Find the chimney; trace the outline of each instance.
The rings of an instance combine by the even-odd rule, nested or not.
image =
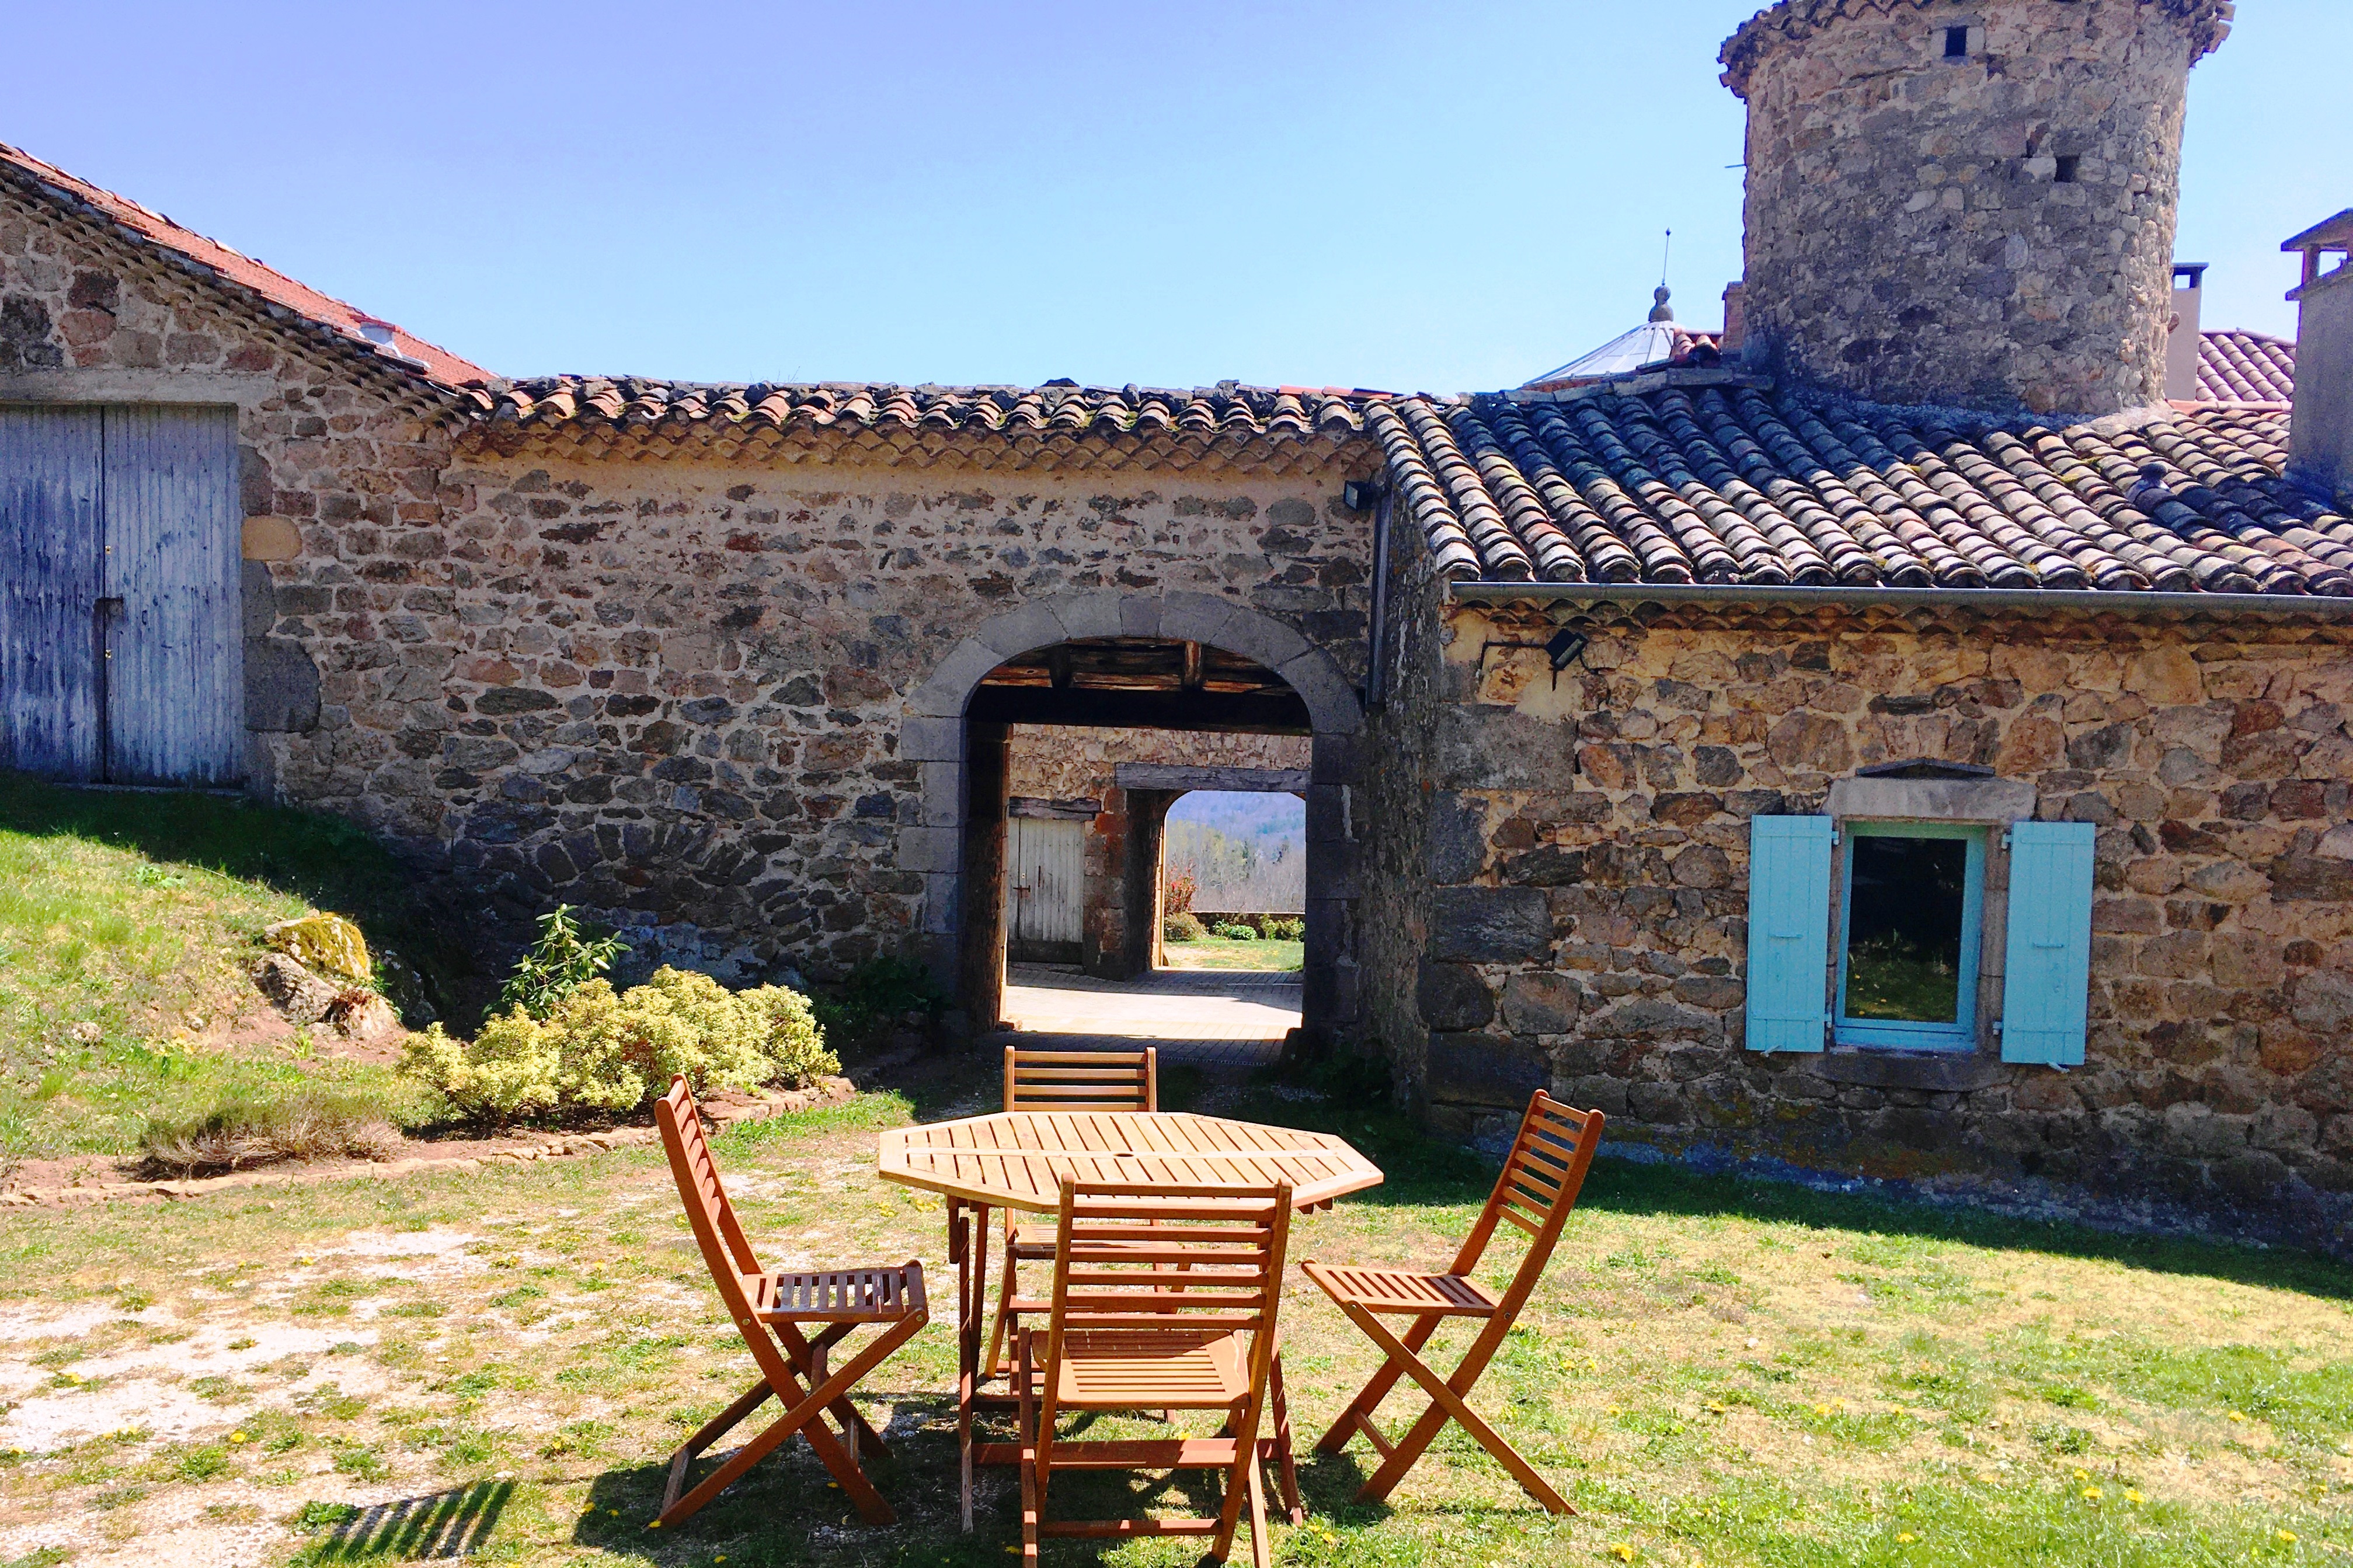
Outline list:
[[[2170,401],[2196,401],[2199,397],[2199,366],[2201,349],[2201,318],[2202,276],[2210,264],[2174,262],[2172,268],[2171,311],[2166,351],[2164,396]]]
[[[2300,305],[2288,473],[2291,479],[2324,500],[2353,505],[2353,208],[2349,208],[2284,243],[2282,249],[2303,256],[2302,283],[2285,297]],[[2323,258],[2334,254],[2338,261],[2333,268],[2323,270]]]
[[[1742,353],[1745,337],[1745,289],[1743,280],[1734,280],[1723,291],[1724,324],[1719,342],[1719,353],[1725,361],[1737,358]]]

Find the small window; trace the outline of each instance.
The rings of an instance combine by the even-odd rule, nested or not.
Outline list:
[[[1943,28],[1943,55],[1946,59],[1966,58],[1968,55],[1968,27],[1965,26],[1955,26]]]
[[[1847,845],[1834,1037],[1841,1046],[1965,1050],[1974,1048],[1986,830],[1921,823],[1845,823]]]
[[[2056,157],[2053,178],[2055,184],[2077,184],[2080,163],[2080,154],[2063,154]]]

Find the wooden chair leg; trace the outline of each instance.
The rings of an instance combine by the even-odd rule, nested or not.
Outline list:
[[[826,1380],[828,1352],[832,1345],[854,1331],[855,1323],[831,1324],[814,1340],[804,1340],[794,1324],[782,1323],[775,1325],[778,1337],[792,1356],[797,1369],[813,1386]],[[845,1394],[829,1406],[847,1441],[854,1438],[862,1456],[872,1458],[889,1458],[891,1448]]]
[[[999,1374],[1001,1352],[1008,1348],[1008,1339],[1016,1285],[1016,1261],[1013,1247],[1012,1214],[1009,1209],[1007,1213],[1007,1231],[999,1293],[990,1330],[987,1352],[981,1363],[980,1381],[985,1383]]]
[[[1018,1429],[1023,1517],[1023,1563],[1026,1568],[1036,1568],[1044,1504],[1037,1467],[1038,1441],[1033,1369],[1033,1331],[1023,1328],[1017,1336],[1016,1374],[1019,1380]]]
[[[1270,1545],[1268,1536],[1262,1473],[1254,1442],[1243,1466],[1247,1480],[1247,1501],[1251,1539],[1251,1556],[1253,1568],[1271,1568]]]
[[[1433,1403],[1364,1484],[1358,1500],[1370,1502],[1382,1500],[1410,1468],[1450,1417],[1464,1427],[1537,1500],[1552,1513],[1574,1513],[1574,1510],[1462,1397],[1484,1370],[1485,1358],[1467,1356],[1451,1379],[1441,1379],[1366,1309],[1344,1303],[1346,1314],[1430,1394]]]
[[[1298,1487],[1296,1463],[1293,1447],[1293,1435],[1282,1379],[1282,1363],[1279,1352],[1270,1370],[1270,1405],[1274,1425],[1272,1450],[1277,1468],[1280,1494],[1291,1524],[1296,1529],[1304,1525],[1304,1509]]]
[[[1386,1360],[1316,1444],[1318,1452],[1335,1455],[1342,1451],[1361,1421],[1369,1436],[1373,1435],[1372,1417],[1378,1405],[1406,1370],[1393,1356]],[[1416,1353],[1427,1343],[1442,1320],[1439,1314],[1418,1317],[1402,1342],[1409,1351]]]
[[[768,1383],[765,1380],[755,1383],[743,1396],[702,1426],[673,1454],[659,1516],[667,1519],[676,1505],[683,1487],[684,1478],[695,1458],[699,1458],[711,1445],[742,1421],[768,1398],[772,1391]]]
[[[699,1511],[728,1486],[797,1432],[804,1433],[824,1465],[870,1524],[895,1523],[895,1514],[861,1469],[854,1455],[819,1417],[839,1398],[844,1397],[862,1377],[923,1326],[925,1319],[915,1315],[893,1324],[831,1377],[805,1394],[794,1377],[785,1392],[794,1402],[783,1415],[738,1450],[681,1500],[666,1506],[659,1521],[671,1526]],[[746,1414],[758,1404],[748,1394],[737,1402]]]

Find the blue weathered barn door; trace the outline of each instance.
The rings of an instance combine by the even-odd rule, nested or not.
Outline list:
[[[102,547],[102,415],[98,408],[0,407],[0,766],[76,782],[97,778],[101,771],[97,670],[97,618]]]
[[[243,772],[243,687],[235,411],[227,409],[134,406],[78,407],[15,405],[0,409],[0,765],[58,779],[142,784],[234,782]]]
[[[243,773],[243,691],[235,416],[227,409],[131,406],[106,410],[105,442],[105,633],[104,688],[108,777],[112,783],[227,784]]]

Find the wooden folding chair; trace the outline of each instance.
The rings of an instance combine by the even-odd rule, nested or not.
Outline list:
[[[796,1432],[805,1435],[828,1470],[870,1524],[891,1524],[896,1517],[860,1465],[847,1440],[869,1457],[887,1457],[887,1445],[849,1403],[849,1393],[863,1376],[923,1326],[928,1318],[922,1268],[914,1258],[896,1267],[822,1271],[769,1272],[762,1269],[735,1215],[713,1163],[692,1095],[681,1075],[657,1105],[657,1118],[671,1168],[704,1261],[762,1376],[752,1388],[689,1438],[671,1458],[659,1523],[670,1527],[691,1516]],[[774,1394],[786,1412],[681,1497],[692,1461]],[[863,1323],[883,1330],[839,1370],[828,1370],[830,1349]],[[822,1325],[813,1338],[804,1336],[802,1324]],[[829,1413],[841,1428],[839,1437],[823,1418]]]
[[[1210,1188],[1075,1181],[1065,1176],[1060,1186],[1052,1284],[1044,1329],[1021,1327],[1016,1351],[1020,1416],[1024,1564],[1034,1565],[1042,1536],[1208,1535],[1210,1558],[1226,1561],[1247,1500],[1254,1565],[1270,1562],[1261,1464],[1288,1453],[1287,1417],[1282,1414],[1276,1325],[1291,1205],[1290,1185]],[[1217,1516],[1053,1521],[1045,1518],[1052,1475],[1071,1468],[1114,1469],[1212,1468],[1225,1472]],[[1064,1440],[1055,1430],[1063,1412],[1222,1410],[1225,1421],[1217,1436],[1098,1441]],[[1182,1269],[1183,1289],[1168,1289],[1166,1268]],[[1271,1410],[1276,1422],[1272,1439],[1258,1436]]]
[[[1132,1051],[1048,1051],[1008,1047],[1003,1057],[1005,1111],[1118,1111],[1147,1113],[1157,1111],[1156,1047]],[[1018,1260],[1043,1261],[1053,1258],[1054,1226],[1039,1224],[1019,1226],[1009,1208],[1005,1216],[1005,1255],[999,1295],[982,1371],[983,1381],[997,1378],[1004,1369],[1001,1358],[1018,1315],[1012,1310],[1017,1293],[1016,1265]]]
[[[1447,1274],[1303,1264],[1304,1273],[1386,1353],[1385,1362],[1317,1444],[1318,1451],[1337,1454],[1356,1431],[1362,1431],[1383,1462],[1359,1490],[1360,1502],[1386,1499],[1450,1418],[1461,1424],[1546,1509],[1557,1514],[1575,1511],[1467,1403],[1467,1399],[1544,1272],[1584,1180],[1605,1121],[1600,1112],[1574,1110],[1539,1089],[1534,1096],[1495,1187]],[[1529,1249],[1500,1300],[1470,1277],[1504,1220],[1529,1234]],[[1372,1414],[1400,1377],[1409,1375],[1427,1392],[1433,1402],[1404,1436],[1392,1445],[1375,1426]],[[1484,1325],[1451,1375],[1442,1380],[1417,1353],[1449,1316],[1482,1320]],[[1401,1338],[1380,1321],[1383,1316],[1408,1316],[1415,1320]]]

